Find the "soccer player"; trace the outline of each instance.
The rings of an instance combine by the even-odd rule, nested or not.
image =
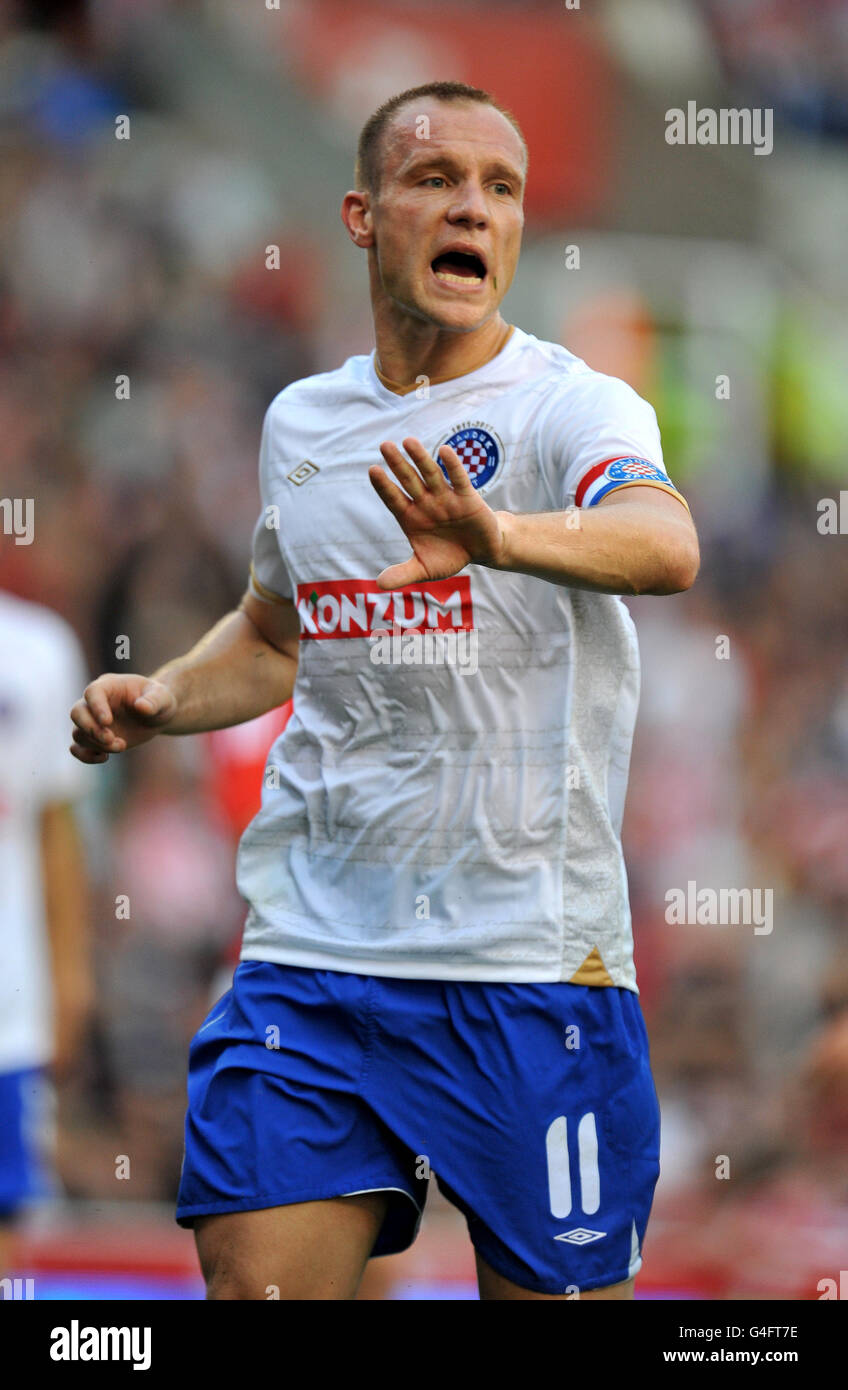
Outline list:
[[[687,506],[665,473],[654,411],[624,383],[593,371],[567,351],[506,323],[499,312],[519,260],[527,152],[517,123],[482,90],[437,82],[399,94],[373,114],[360,135],[355,186],[340,208],[349,237],[367,256],[377,350],[284,388],[267,410],[260,452],[261,513],[255,529],[251,578],[242,602],[191,651],[150,677],[104,674],[73,708],[75,756],[98,763],[159,734],[187,734],[249,719],[294,695],[294,714],[270,753],[261,808],[241,839],[237,882],[250,907],[234,986],[213,1008],[191,1044],[185,1151],[176,1219],[194,1227],[209,1298],[351,1299],[370,1255],[400,1251],[414,1239],[430,1172],[468,1220],[483,1299],[631,1298],[658,1169],[658,1108],[637,992],[620,826],[639,682],[636,634],[620,594],[673,594],[693,584],[699,547]]]
[[[11,1266],[13,1225],[29,1204],[53,1192],[51,1141],[53,1098],[52,1078],[66,1075],[77,1053],[94,1000],[88,937],[87,885],[74,807],[88,783],[87,774],[67,757],[67,708],[86,676],[82,653],[75,634],[57,613],[0,591],[0,962],[0,1277]]]

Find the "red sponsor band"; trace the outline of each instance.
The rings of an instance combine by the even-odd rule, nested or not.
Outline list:
[[[297,586],[296,603],[301,625],[301,640],[314,640],[360,638],[395,627],[411,632],[430,630],[470,630],[474,628],[470,581],[469,576],[455,576],[448,579],[418,583],[389,591],[381,590],[374,579],[351,579],[302,583]]]

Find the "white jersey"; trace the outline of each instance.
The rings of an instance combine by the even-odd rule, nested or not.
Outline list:
[[[66,621],[47,609],[0,592],[0,1072],[43,1065],[52,1057],[52,1002],[48,938],[45,918],[41,842],[41,813],[48,804],[76,799],[88,784],[85,768],[70,755],[71,732],[70,709],[88,682],[79,643]]]
[[[473,565],[448,580],[418,583],[388,594],[377,589],[376,574],[410,555],[409,543],[367,478],[382,441],[415,436],[432,452],[450,442],[492,509],[527,514],[594,505],[613,488],[650,483],[679,496],[665,473],[655,411],[624,382],[593,371],[565,349],[515,329],[501,353],[474,372],[401,397],[381,384],[371,355],[353,356],[340,369],[294,382],[275,398],[265,417],[260,458],[262,509],[254,535],[252,584],[258,596],[292,598],[300,614],[301,638],[293,716],[268,756],[262,806],[240,841],[237,882],[249,905],[241,958],[386,976],[510,982],[565,981],[636,988],[628,897],[620,829],[638,695],[639,663],[634,626],[622,599]]]

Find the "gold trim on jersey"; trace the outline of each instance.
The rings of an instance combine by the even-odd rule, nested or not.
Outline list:
[[[292,600],[284,596],[277,594],[263,585],[256,575],[252,561],[249,567],[250,582],[259,598],[266,601],[278,604],[284,604],[291,603]]]
[[[405,395],[417,389],[419,385],[418,381],[408,385],[396,382],[386,376],[377,365],[376,351],[373,363],[376,375],[382,384],[394,394]],[[514,325],[509,325],[507,333],[502,338],[488,357],[470,371],[476,371],[487,365],[501,352],[511,337],[514,330]],[[428,385],[437,385],[448,381],[462,379],[460,377],[471,373],[463,373],[458,376],[452,376],[436,378],[428,378]]]
[[[598,948],[594,947],[576,972],[567,983],[593,986],[614,986],[614,982],[606,969]]]
[[[691,516],[691,510],[688,503],[678,490],[673,487],[659,481],[647,479],[633,479],[619,484],[606,495],[611,496],[613,491],[617,492],[624,488],[637,486],[658,488],[671,495],[684,505]],[[605,498],[600,500],[598,506]]]

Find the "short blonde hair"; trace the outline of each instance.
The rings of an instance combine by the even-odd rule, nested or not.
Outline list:
[[[379,191],[380,159],[382,138],[394,115],[400,108],[414,101],[430,97],[445,101],[468,101],[488,105],[501,113],[511,124],[521,140],[526,162],[528,158],[526,141],[517,120],[511,112],[498,104],[489,92],[458,81],[435,81],[402,92],[388,99],[368,118],[359,135],[354,176],[357,190],[365,189],[373,193]]]

